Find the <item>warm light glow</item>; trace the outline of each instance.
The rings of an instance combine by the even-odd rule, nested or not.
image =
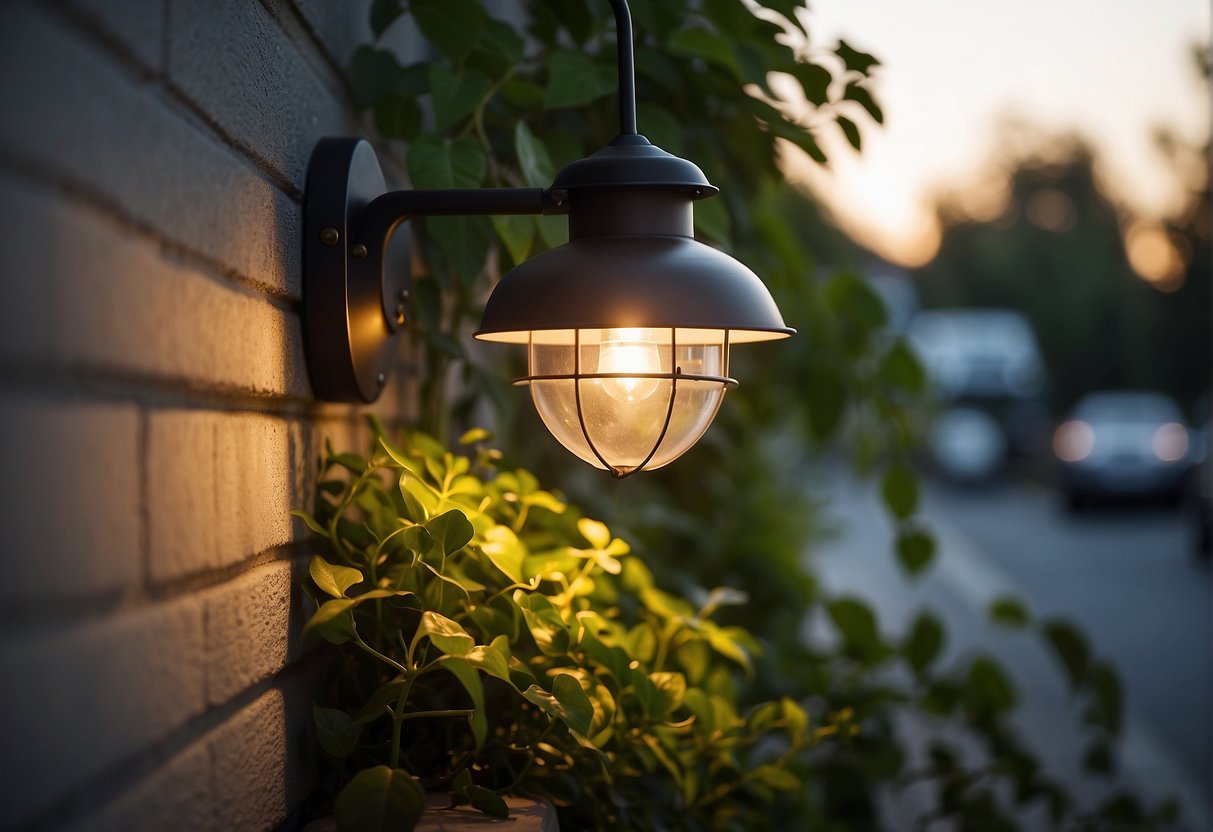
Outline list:
[[[546,331],[529,333],[529,382],[534,403],[545,426],[562,445],[589,464],[623,475],[641,468],[652,470],[669,463],[693,446],[711,424],[725,393],[726,353],[724,330],[618,328]],[[616,372],[656,373],[668,377],[647,379],[599,377]]]
[[[1059,426],[1054,436],[1053,443],[1054,452],[1058,458],[1065,462],[1077,462],[1087,458],[1095,448],[1095,434],[1093,428],[1085,422],[1075,420],[1066,422]]]
[[[1075,224],[1077,213],[1076,208],[1072,199],[1062,191],[1050,187],[1035,192],[1028,200],[1026,208],[1027,217],[1032,224],[1043,230],[1058,232],[1068,231]]]
[[[608,330],[599,349],[598,369],[599,373],[622,373],[655,374],[661,372],[661,361],[653,330],[640,328],[620,328]],[[659,388],[660,378],[627,377],[602,380],[602,389],[611,397],[622,402],[635,402],[648,398]]]
[[[1164,229],[1156,223],[1138,222],[1129,226],[1125,236],[1125,246],[1130,264],[1138,275],[1162,291],[1173,291],[1183,284],[1185,263],[1182,256]]]
[[[1186,456],[1189,446],[1189,442],[1186,428],[1181,424],[1173,422],[1159,426],[1152,439],[1152,449],[1157,458],[1161,461],[1170,463],[1182,461]]]

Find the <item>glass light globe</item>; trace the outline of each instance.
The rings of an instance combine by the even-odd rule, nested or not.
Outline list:
[[[644,328],[532,331],[529,344],[529,383],[535,407],[546,427],[561,444],[588,463],[623,477],[641,468],[649,470],[668,464],[690,448],[709,427],[731,382],[727,377],[727,349],[724,330]]]

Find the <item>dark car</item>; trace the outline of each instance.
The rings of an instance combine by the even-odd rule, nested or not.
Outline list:
[[[1069,506],[1075,510],[1099,499],[1161,497],[1179,499],[1191,463],[1189,434],[1178,406],[1165,394],[1143,391],[1109,391],[1090,394],[1079,401],[1068,419],[1059,426],[1054,434],[1053,449],[1060,466],[1060,486]]]

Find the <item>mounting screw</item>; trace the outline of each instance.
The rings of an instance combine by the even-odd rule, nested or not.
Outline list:
[[[336,245],[339,239],[339,232],[335,227],[327,226],[320,230],[320,240],[324,245],[329,246]]]
[[[367,256],[367,249],[365,245],[359,243],[352,246],[350,250],[351,256],[357,259],[361,259]]]
[[[703,195],[703,191],[702,188],[695,188],[694,191],[694,195],[698,197]]]
[[[409,291],[406,289],[400,289],[398,297],[402,304],[407,301],[409,297]]]
[[[397,305],[395,312],[396,312],[396,320],[398,325],[403,325],[405,321],[405,305],[402,303]]]
[[[385,386],[386,382],[386,377],[384,373],[379,373],[377,377],[377,384],[381,387]]]

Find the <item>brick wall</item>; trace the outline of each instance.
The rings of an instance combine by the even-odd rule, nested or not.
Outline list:
[[[0,488],[0,829],[232,831],[294,827],[311,779],[306,725],[315,663],[300,648],[297,579],[308,553],[303,530],[286,512],[309,501],[315,459],[326,436],[345,448],[364,441],[359,409],[313,403],[300,342],[300,196],[311,147],[321,136],[366,133],[353,115],[342,70],[356,45],[369,39],[367,0],[2,0],[0,9]],[[375,410],[388,416],[408,414],[400,374]],[[416,45],[402,25],[396,44],[403,55]]]

